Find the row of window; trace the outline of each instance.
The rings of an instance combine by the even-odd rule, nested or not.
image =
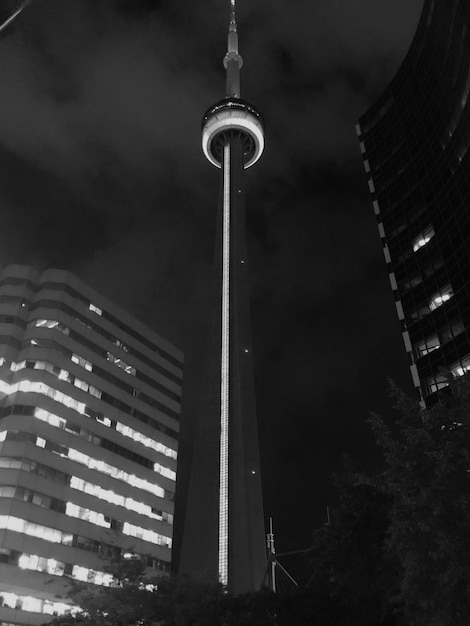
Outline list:
[[[450,284],[444,286],[429,299],[429,301],[418,308],[410,312],[410,319],[415,320],[420,319],[428,314],[432,311],[435,310],[451,299],[454,295],[452,287]]]
[[[432,225],[424,230],[415,237],[411,243],[411,246],[407,243],[404,251],[400,254],[396,255],[395,261],[398,265],[407,259],[424,247],[432,240],[435,235],[434,229]]]
[[[157,364],[151,359],[129,345],[125,344],[113,334],[102,328],[87,317],[83,315],[64,303],[56,300],[40,300],[29,306],[29,310],[32,311],[38,308],[45,308],[52,309],[56,311],[61,311],[87,328],[91,330],[125,352],[134,356],[155,370],[167,375],[168,370],[163,366]],[[181,369],[182,365],[170,356],[165,354],[165,359]]]
[[[60,445],[50,440],[47,440],[32,433],[15,430],[9,430],[7,431],[0,431],[0,442],[6,441],[30,443],[47,450],[64,458],[67,458],[87,467],[126,483],[161,498],[165,498],[165,490],[158,485],[151,482],[98,459],[93,458],[75,449]]]
[[[416,358],[424,356],[446,344],[448,342],[462,333],[466,329],[463,322],[460,318],[451,322],[449,326],[417,343],[415,346]]]
[[[161,572],[170,572],[170,563],[150,556],[143,556],[128,550],[122,550],[118,547],[105,544],[75,535],[71,546],[96,553],[100,552],[103,557],[107,557],[115,559],[134,560],[138,560],[146,567],[150,567]],[[54,562],[47,563],[47,557],[36,556],[30,560],[22,559],[23,554],[21,552],[7,548],[0,548],[0,563],[12,565],[18,565],[27,569],[32,569],[24,566],[28,562],[33,565],[36,571],[43,571],[49,573],[56,574]],[[71,575],[71,570],[65,565],[65,575]],[[83,548],[83,542],[88,542],[92,547]],[[60,569],[58,575],[63,575]],[[36,568],[39,564],[39,569]]]
[[[415,239],[413,243],[413,251],[416,252],[421,248],[427,245],[435,235],[434,227],[430,225],[421,233]]]
[[[173,516],[156,508],[144,503],[122,495],[110,489],[106,489],[94,483],[89,482],[83,479],[65,473],[43,464],[27,459],[12,457],[0,457],[0,469],[16,469],[30,472],[53,482],[64,484],[75,490],[82,492],[114,505],[119,506],[154,519],[172,524],[173,522]]]
[[[11,395],[18,392],[29,393],[36,393],[47,396],[57,402],[82,414],[85,414],[87,406],[84,402],[81,402],[74,398],[42,382],[31,381],[26,379],[18,382],[10,384],[0,379],[0,391],[7,395]],[[138,420],[151,425],[158,430],[176,439],[178,437],[178,433],[172,429],[154,421],[149,417],[132,408],[128,414]],[[108,399],[114,400],[107,394],[102,393],[101,399],[110,404],[114,402],[108,402]]]
[[[152,461],[126,448],[107,439],[98,436],[94,433],[75,424],[71,421],[40,408],[28,405],[11,405],[0,411],[0,418],[5,417],[12,414],[33,416],[43,421],[56,428],[63,429],[71,434],[76,435],[92,443],[130,460],[148,469],[150,469],[171,480],[176,480],[176,472],[167,467]]]
[[[106,381],[110,382],[121,390],[134,397],[176,419],[179,419],[179,414],[153,398],[135,388],[134,386],[126,383],[111,374],[107,371],[93,364],[82,357],[69,352],[68,358],[89,371],[93,371],[96,375]],[[165,388],[165,387],[154,382],[153,387],[172,400],[179,402],[181,396]],[[35,320],[39,322],[44,320]],[[111,355],[108,351],[107,355]],[[37,345],[37,343],[32,345]]]
[[[49,289],[63,291],[74,298],[82,302],[87,306],[89,310],[96,313],[148,347],[168,360],[168,361],[181,368],[182,364],[180,361],[152,342],[146,337],[137,332],[131,327],[121,322],[115,317],[92,304],[89,300],[67,284],[48,281],[37,285],[27,279],[7,277],[0,281],[0,287],[4,285],[26,285],[29,289],[35,293],[41,290]]]
[[[113,376],[106,371],[95,366],[89,361],[71,351],[53,340],[35,337],[28,340],[21,345],[21,350],[31,346],[51,350],[67,358],[89,371],[94,371],[97,375],[134,395],[133,387]],[[115,357],[110,353],[100,349],[96,344],[88,345],[92,343],[83,338],[72,330],[68,329],[59,323],[49,320],[45,321],[56,325],[55,327],[71,337],[75,341],[81,343],[104,358],[110,359]],[[179,399],[180,395],[171,393],[163,386],[137,371],[136,376],[142,381],[174,399]],[[149,404],[156,407],[164,413],[168,414],[167,408],[163,405],[155,405],[156,401],[152,400]],[[157,421],[156,429],[166,432],[167,427]],[[8,337],[0,337],[0,343],[11,343]],[[141,421],[145,421],[144,417],[143,413]]]
[[[170,393],[167,388],[142,372],[121,359],[112,353],[102,348],[94,342],[84,337],[75,331],[56,320],[44,319],[37,319],[29,323],[29,327],[34,327],[52,329],[57,329],[74,340],[101,357],[111,362],[122,369],[127,373],[132,375],[165,394]],[[181,385],[181,379],[173,375],[162,368],[156,371],[158,371],[171,381]],[[44,339],[35,338],[30,340],[32,345],[46,347],[50,347],[48,343],[56,343]],[[71,351],[58,344],[55,344],[60,352],[70,358]],[[173,394],[177,399],[180,398],[180,394]],[[22,347],[27,347],[28,344]]]
[[[70,480],[70,487],[77,490],[113,504],[124,507],[124,508],[149,517],[172,524],[173,522],[173,515],[162,511],[129,497],[125,497],[113,491],[71,475]]]
[[[41,539],[49,542],[72,546],[73,542],[73,534],[54,528],[35,523],[24,519],[9,515],[0,515],[0,529],[11,531]],[[172,542],[171,538],[148,529],[124,522],[120,531],[126,535],[138,538],[150,543],[171,548]]]
[[[177,451],[115,420],[111,420],[99,412],[95,411],[82,403],[75,401],[77,405],[76,411],[110,428],[112,428],[129,438],[170,458],[177,460]],[[42,394],[52,398],[56,401],[63,404],[69,408],[74,408],[72,404],[74,399],[59,392],[55,392],[52,396],[44,392],[44,387],[38,387],[43,383],[36,383],[33,388],[33,392]],[[28,407],[21,405],[13,405],[3,409],[0,414],[4,417],[12,413],[25,415],[30,414]],[[0,389],[7,393],[7,383],[0,382]],[[5,359],[0,358],[0,367],[3,363]],[[21,391],[25,393],[26,389],[23,384]],[[52,388],[47,387],[47,392]],[[62,427],[58,421],[58,427]],[[10,390],[8,393],[15,393]],[[36,417],[41,417],[37,414]],[[52,425],[56,425],[51,422]]]
[[[87,339],[72,329],[55,320],[38,319],[28,323],[28,328],[32,327],[45,328],[53,330],[56,329],[106,359],[108,352],[92,341]],[[173,382],[181,386],[181,379],[162,367],[156,365],[138,352],[133,352],[133,356],[138,358]],[[179,399],[180,395],[174,393],[153,379],[136,370],[136,377],[142,380],[157,390],[167,395],[171,395]],[[11,315],[0,315],[0,324],[12,324],[26,330],[27,324],[22,318]],[[41,339],[31,339],[29,345],[41,345]],[[124,346],[117,340],[112,344],[122,348]],[[13,343],[14,339],[7,337],[5,343]],[[165,412],[166,406],[161,404],[161,410]],[[83,325],[85,325],[81,319],[74,318]],[[0,301],[6,297],[1,295]]]
[[[407,290],[415,287],[423,283],[428,278],[436,273],[440,268],[444,266],[444,259],[439,255],[429,260],[429,263],[420,267],[415,273],[408,275],[401,285],[402,289],[406,291]]]
[[[144,435],[140,435],[140,439],[136,439],[132,436],[136,440],[140,441],[143,445],[157,450],[165,455],[175,459],[177,458],[177,454],[176,450],[163,445]],[[143,422],[147,423],[155,429],[177,439],[179,434],[165,425],[153,420],[149,422],[145,422],[145,414],[132,415]],[[39,347],[45,347],[64,354],[65,349],[54,342],[47,340],[33,340],[29,340]],[[80,366],[91,371],[92,364],[78,355],[72,353],[71,360],[77,363],[81,360]],[[87,415],[91,416],[92,413],[96,415],[101,415],[101,419],[95,418],[104,424],[107,420],[106,426],[112,425],[110,420],[97,412],[87,407]],[[0,359],[0,365],[5,364],[5,359]],[[27,347],[23,344],[21,348]],[[113,421],[113,424],[120,423]],[[25,363],[31,363],[29,360]],[[0,336],[0,344],[2,339]],[[134,408],[132,412],[136,412]],[[57,368],[58,372],[61,369]],[[154,446],[158,446],[158,449]]]
[[[19,595],[14,593],[0,590],[0,606],[7,607],[13,609],[56,616],[63,615],[74,614],[80,611],[80,607],[60,602],[55,602],[30,596]]]
[[[58,560],[25,553],[18,554],[17,564],[20,569],[42,572],[57,576],[65,576],[78,581],[105,586],[110,586],[113,582],[113,578],[111,574],[85,567],[59,561]],[[17,556],[13,554],[13,560]]]
[[[436,374],[424,381],[424,391],[425,395],[433,393],[449,385],[449,378],[463,376],[470,372],[470,354],[449,367],[450,373],[448,374],[444,372]]]
[[[123,360],[112,353],[104,350],[94,344],[94,352],[95,352],[127,373],[139,378],[151,386],[158,391],[177,401],[181,400],[181,394],[173,392],[153,379],[143,374],[139,371],[138,376],[136,368],[127,363]],[[31,321],[27,325],[28,328],[39,328],[56,329],[69,337],[73,332],[71,329],[56,320],[39,318]],[[91,363],[87,362],[89,371],[99,369],[101,376],[107,375],[111,376],[109,373],[96,367],[92,368]],[[111,377],[112,381],[119,386],[126,383],[115,377]],[[84,344],[88,347],[90,342],[85,340],[80,335],[81,339],[79,342]],[[69,357],[70,350],[62,349]],[[133,393],[133,386],[127,385],[130,389]],[[77,340],[74,334],[74,340]]]
[[[0,487],[0,498],[10,498],[26,502],[73,517],[104,527],[116,529],[124,523],[110,518],[100,513],[94,511],[77,505],[71,502],[67,502],[44,494],[33,491],[24,487],[4,485]],[[173,515],[136,501],[131,498],[127,498],[125,508],[169,524],[173,525]]]
[[[175,419],[179,420],[179,413],[170,408],[144,393],[139,391],[132,386],[125,383],[105,370],[93,365],[88,361],[88,367],[86,367],[89,371],[93,370],[96,375],[110,382],[129,394],[137,398],[148,405],[161,411],[165,414]],[[160,388],[158,390],[174,400],[179,401],[180,396],[170,391],[161,385],[154,382],[152,386]],[[111,396],[109,396],[113,402],[124,406],[127,413],[132,408],[128,405],[119,401]],[[56,328],[65,334],[68,334],[68,328],[57,322]],[[46,322],[55,323],[51,320],[36,320],[28,324],[37,327],[37,322]],[[102,397],[102,394],[96,397]]]
[[[117,559],[124,555],[123,554],[120,548],[79,535],[70,533],[63,533],[60,543],[66,546],[89,552],[98,553],[104,558],[112,558]],[[0,563],[9,562],[9,556],[12,551],[8,549],[4,548],[0,550]],[[143,559],[144,563],[151,567],[155,561],[160,561],[151,557],[141,557],[137,555],[138,557]],[[168,562],[163,562],[168,568],[169,564]]]

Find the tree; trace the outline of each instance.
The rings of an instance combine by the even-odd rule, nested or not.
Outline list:
[[[390,515],[390,502],[388,496],[379,491],[367,475],[357,473],[349,463],[342,475],[335,477],[338,494],[338,505],[332,509],[331,520],[314,534],[309,558],[313,571],[309,586],[318,623],[336,626],[395,626],[401,623],[401,619],[392,599],[398,584],[397,565],[386,549],[386,541]]]
[[[223,586],[208,582],[191,580],[183,577],[179,579],[164,577],[150,579],[139,560],[128,560],[119,558],[103,566],[103,570],[113,574],[113,583],[110,587],[98,586],[71,581],[68,596],[83,611],[75,615],[63,616],[52,621],[52,626],[267,626],[273,624],[275,598],[265,591],[234,597],[226,593]]]
[[[469,567],[470,545],[470,379],[466,377],[452,382],[435,406],[424,410],[398,390],[394,389],[398,418],[394,429],[389,429],[377,415],[370,420],[385,458],[385,467],[374,483],[391,502],[389,526],[387,532],[387,548],[400,565],[400,582],[397,600],[402,604],[407,623],[413,626],[451,626],[467,625],[470,614],[470,586]]]
[[[349,466],[338,480],[338,504],[332,514],[330,523],[315,533],[310,554],[313,571],[311,586],[324,616],[324,623],[354,625],[467,626],[470,612],[470,432],[470,376],[454,380],[431,408],[424,409],[392,386],[392,395],[395,401],[396,421],[389,427],[382,418],[374,415],[369,420],[385,459],[383,469],[375,473],[360,473]]]

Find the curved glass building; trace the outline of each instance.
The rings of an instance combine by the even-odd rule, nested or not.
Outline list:
[[[357,130],[383,249],[414,384],[423,402],[430,405],[438,390],[447,385],[450,377],[462,375],[470,370],[470,149],[470,3],[465,0],[425,0],[419,26],[407,56],[393,80],[381,97],[360,120]]]

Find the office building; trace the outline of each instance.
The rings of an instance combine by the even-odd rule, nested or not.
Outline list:
[[[240,98],[240,71],[242,60],[238,50],[237,24],[235,18],[235,1],[231,0],[227,53],[224,60],[226,71],[226,97],[206,111],[202,124],[202,148],[209,162],[220,169],[220,198],[218,211],[215,252],[213,296],[204,375],[201,384],[202,400],[199,410],[184,528],[179,571],[194,577],[223,583],[234,594],[256,590],[261,586],[266,568],[265,537],[259,460],[249,307],[248,266],[245,238],[245,214],[243,188],[244,170],[255,164],[262,154],[264,142],[263,126],[259,112],[250,104]]]
[[[52,269],[39,273],[25,266],[8,266],[0,274],[0,624],[40,624],[72,609],[66,596],[69,579],[105,586],[112,580],[102,566],[116,557],[139,558],[156,574],[167,575],[170,568],[182,374],[182,355],[176,348],[68,272]]]
[[[407,56],[391,83],[380,98],[361,119],[357,129],[380,236],[415,387],[424,405],[435,401],[437,391],[448,384],[450,377],[464,375],[470,368],[470,154],[470,4],[464,0],[425,0],[419,26]]]

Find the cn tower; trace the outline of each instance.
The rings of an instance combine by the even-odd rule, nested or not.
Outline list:
[[[213,290],[203,374],[183,535],[179,571],[192,577],[223,583],[231,593],[237,594],[260,589],[266,567],[265,539],[253,370],[249,296],[249,279],[245,237],[244,170],[254,165],[263,154],[264,136],[262,119],[257,109],[240,97],[240,72],[243,61],[238,49],[238,37],[235,10],[235,0],[231,0],[227,52],[223,61],[226,72],[226,97],[209,108],[202,120],[202,149],[210,163],[221,170],[214,262]]]

